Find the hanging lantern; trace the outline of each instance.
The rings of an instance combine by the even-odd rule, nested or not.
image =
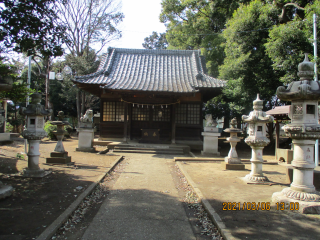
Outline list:
[[[133,106],[134,108],[134,103]]]
[[[159,111],[158,113],[158,117],[161,118],[163,114],[162,111]]]

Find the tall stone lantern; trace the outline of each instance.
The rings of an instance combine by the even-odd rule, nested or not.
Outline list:
[[[263,148],[269,144],[270,140],[266,136],[266,123],[273,122],[273,117],[269,115],[262,111],[263,107],[263,101],[259,99],[259,93],[257,99],[253,101],[253,107],[254,111],[250,112],[249,116],[243,115],[242,118],[243,121],[249,124],[248,131],[249,136],[244,140],[252,149],[252,155],[250,160],[251,162],[251,173],[245,176],[244,180],[250,182],[264,182],[269,181],[267,177],[263,175],[262,169],[263,159]]]
[[[288,137],[292,138],[292,142],[294,146],[294,158],[292,162],[293,172],[293,181],[288,189],[286,188],[279,192],[273,194],[272,199],[275,202],[300,202],[300,211],[307,213],[320,213],[320,194],[315,189],[313,183],[314,165],[314,147],[316,139],[320,139],[320,126],[318,123],[318,102],[320,99],[320,87],[318,81],[313,81],[314,73],[314,64],[308,60],[307,53],[303,62],[298,65],[298,75],[301,80],[290,83],[288,87],[286,88],[282,86],[277,88],[277,97],[284,101],[291,101],[290,113],[291,123],[286,125],[283,127],[284,131]]]
[[[24,130],[22,134],[24,138],[28,140],[29,145],[28,150],[28,167],[24,169],[23,176],[28,177],[44,177],[49,173],[39,168],[39,158],[40,154],[39,149],[41,139],[47,136],[47,134],[43,129],[45,121],[44,120],[44,116],[48,116],[52,113],[52,109],[45,109],[43,105],[40,104],[41,100],[41,93],[35,93],[31,95],[32,100],[30,104],[25,108],[20,108],[20,114],[27,116],[26,123],[26,130]]]

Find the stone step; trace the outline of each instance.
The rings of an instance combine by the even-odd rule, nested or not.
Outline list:
[[[159,154],[172,154],[183,155],[184,153],[183,149],[181,148],[159,148],[155,147],[151,148],[145,147],[127,146],[115,146],[113,150],[113,152],[119,152],[136,153],[140,153]]]

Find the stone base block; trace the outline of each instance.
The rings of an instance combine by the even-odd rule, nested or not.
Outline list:
[[[13,187],[9,185],[5,185],[1,183],[3,182],[0,182],[0,199],[6,198],[7,197],[11,195],[13,191]]]
[[[21,177],[30,178],[42,178],[52,173],[51,171],[46,171],[42,169],[37,170],[33,170],[26,168],[25,168],[22,173]]]
[[[68,156],[68,152],[51,152],[50,154],[50,158],[46,158],[46,163],[53,164],[66,164],[71,163],[71,156]]]
[[[10,141],[10,133],[0,133],[0,141]]]
[[[272,202],[276,203],[277,202],[282,202],[284,203],[284,208],[289,210],[291,211],[294,209],[304,214],[320,214],[320,202],[313,202],[301,201],[290,198],[289,198],[286,196],[281,192],[274,192],[272,196]],[[283,205],[279,205],[279,207],[283,206]]]
[[[257,184],[262,183],[269,182],[269,179],[265,176],[261,175],[263,176],[256,176],[248,174],[249,175],[247,175],[243,178],[241,179],[247,183],[259,183]]]
[[[51,152],[50,155],[50,157],[54,157],[63,158],[68,157],[68,152]]]
[[[226,163],[231,164],[242,164],[241,159],[239,158],[232,158],[227,156],[227,157],[224,158]]]
[[[222,162],[221,165],[222,169],[229,170],[245,170],[245,165],[243,164],[232,164],[224,162]]]
[[[86,148],[82,147],[80,148],[76,148],[76,151],[85,152],[96,152],[96,151],[95,147]]]

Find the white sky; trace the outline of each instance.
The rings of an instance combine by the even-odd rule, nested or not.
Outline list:
[[[161,10],[161,0],[122,0],[122,12],[124,13],[125,17],[119,28],[122,32],[122,38],[119,40],[110,44],[111,47],[124,48],[131,48],[142,49],[142,43],[144,42],[144,38],[149,37],[152,33],[154,31],[161,33],[165,32],[165,25],[159,21],[159,17]]]

